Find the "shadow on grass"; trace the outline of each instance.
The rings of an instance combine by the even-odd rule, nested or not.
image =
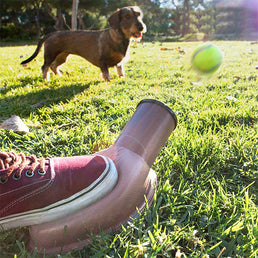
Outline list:
[[[33,87],[31,92],[15,96],[7,97],[1,100],[0,105],[0,120],[6,119],[13,115],[18,115],[22,117],[27,117],[32,112],[43,106],[50,106],[56,104],[60,102],[65,103],[69,101],[72,97],[82,92],[90,87],[90,85],[94,84],[97,82],[90,83],[86,83],[81,84],[79,83],[62,86],[61,87],[49,86],[44,85],[44,88],[33,92]],[[2,93],[6,94],[9,90],[14,88],[11,86],[7,88],[4,93],[2,90]],[[27,83],[23,82],[18,87],[25,87]],[[38,87],[35,83],[35,87]],[[16,88],[16,86],[13,87]]]
[[[18,84],[8,85],[8,87],[5,86],[1,88],[1,89],[0,93],[4,95],[5,95],[10,91],[20,88],[23,88],[29,85],[32,86],[37,85],[39,87],[40,84],[42,84],[46,83],[42,77],[43,76],[37,76],[39,77],[35,77],[31,78],[30,77],[20,78],[16,80],[19,82]]]

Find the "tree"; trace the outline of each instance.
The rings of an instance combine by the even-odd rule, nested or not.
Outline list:
[[[77,30],[77,18],[78,10],[79,0],[73,0],[72,11],[72,21],[71,19],[72,26],[72,30]]]
[[[246,0],[245,7],[239,8],[239,1],[215,0],[108,0],[25,0],[21,1],[17,0],[1,0],[0,11],[0,33],[1,39],[30,39],[37,38],[50,32],[58,30],[83,29],[102,29],[108,26],[107,19],[116,9],[129,5],[137,5],[142,8],[144,15],[144,21],[147,25],[147,31],[146,36],[161,36],[188,39],[197,39],[191,36],[195,36],[199,31],[209,37],[213,35],[213,33],[223,35],[243,35],[244,32],[252,31],[256,32],[258,26],[257,22],[258,10],[253,9],[251,3],[258,0]],[[247,9],[247,2],[249,4]]]

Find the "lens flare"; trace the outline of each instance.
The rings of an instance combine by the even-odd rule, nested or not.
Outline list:
[[[247,33],[256,36],[254,37],[258,37],[258,1],[256,0],[230,0],[232,1],[224,0],[217,0],[216,3],[216,7],[218,8],[225,9],[229,9],[231,8],[236,10],[237,9],[241,10],[245,12],[245,16],[244,21],[245,25],[245,29]]]

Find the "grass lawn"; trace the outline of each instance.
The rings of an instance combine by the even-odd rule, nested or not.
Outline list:
[[[104,149],[113,143],[133,113],[139,101],[145,98],[153,98],[164,102],[177,114],[178,126],[169,139],[152,167],[158,174],[158,184],[153,205],[147,209],[129,225],[124,225],[120,231],[97,238],[83,250],[63,254],[59,257],[216,257],[257,257],[258,249],[258,110],[258,44],[254,42],[214,42],[224,51],[224,61],[220,69],[211,78],[198,76],[189,69],[190,54],[199,43],[157,43],[132,44],[129,62],[125,65],[126,79],[121,79],[116,76],[114,69],[110,69],[112,80],[108,83],[101,80],[99,69],[93,66],[79,57],[73,56],[61,67],[64,73],[63,77],[52,76],[50,82],[43,81],[40,67],[43,62],[43,52],[25,68],[18,64],[33,53],[36,45],[0,46],[0,122],[15,114],[21,117],[31,131],[25,135],[20,135],[10,131],[0,130],[0,150],[5,151],[13,150],[27,154],[33,153],[40,157],[72,156],[92,153],[97,150]],[[25,249],[28,228],[3,232],[0,236],[0,257],[40,257],[37,252],[29,253]],[[186,54],[179,53],[178,47],[185,50]],[[161,47],[171,49],[162,52]]]

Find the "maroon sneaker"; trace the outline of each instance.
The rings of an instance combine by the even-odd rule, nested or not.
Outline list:
[[[91,234],[97,235],[103,232],[114,232],[129,220],[139,215],[146,205],[150,206],[154,199],[154,196],[157,176],[155,172],[150,168],[162,148],[177,125],[177,118],[173,111],[163,103],[156,100],[147,99],[140,102],[135,112],[122,131],[115,143],[108,148],[97,153],[96,154],[110,158],[114,163],[117,169],[119,176],[117,183],[113,190],[98,201],[76,212],[62,218],[49,222],[30,226],[30,238],[29,247],[32,252],[36,246],[41,253],[50,254],[64,252],[74,249],[78,249],[82,248],[91,241]]]
[[[117,182],[118,178],[116,167],[111,159],[100,155],[92,156],[63,157],[38,160],[35,156],[26,157],[24,154],[17,154],[13,152],[8,153],[0,152],[0,231],[12,228],[31,225],[39,224],[52,221],[64,217],[90,205],[103,197],[113,189]]]

